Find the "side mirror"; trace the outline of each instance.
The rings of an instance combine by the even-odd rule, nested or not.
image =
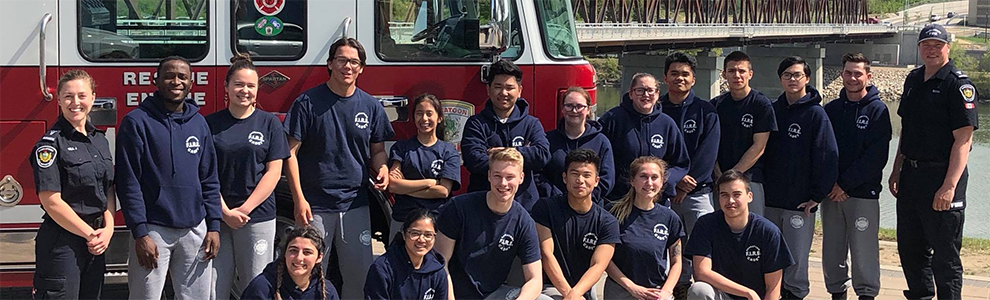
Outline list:
[[[490,22],[481,31],[479,35],[479,48],[483,54],[493,56],[493,61],[500,59],[500,54],[508,49],[510,33],[511,23],[512,0],[492,0]]]

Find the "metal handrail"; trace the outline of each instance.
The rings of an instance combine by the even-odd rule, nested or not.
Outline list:
[[[42,19],[41,18],[39,37],[39,47],[40,51],[39,56],[39,65],[40,87],[45,101],[50,101],[53,99],[53,95],[48,92],[48,88],[46,85],[46,70],[47,68],[45,56],[46,52],[46,33],[47,25],[52,19],[52,13],[45,13]]]

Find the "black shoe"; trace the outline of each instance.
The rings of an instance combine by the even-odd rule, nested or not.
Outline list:
[[[795,295],[790,291],[785,289],[781,289],[781,299],[790,300],[803,300],[803,297],[799,297]]]
[[[858,299],[861,300],[873,300],[876,298],[872,296],[859,296]]]
[[[832,300],[846,300],[847,298],[847,292],[845,291],[837,293],[831,293],[832,296],[831,297]]]

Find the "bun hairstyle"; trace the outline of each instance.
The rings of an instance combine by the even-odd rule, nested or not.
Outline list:
[[[230,79],[234,73],[242,69],[248,69],[257,72],[257,70],[249,54],[243,53],[239,53],[231,58],[230,61],[231,65],[227,73],[225,78],[225,82],[229,82]]]

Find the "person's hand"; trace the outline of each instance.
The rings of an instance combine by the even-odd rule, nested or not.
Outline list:
[[[87,238],[87,244],[88,250],[91,254],[96,255],[102,255],[109,246],[109,242],[113,234],[113,226],[108,226],[93,231]]]
[[[251,211],[247,210],[243,205],[233,209],[231,210],[237,211],[249,217],[248,219],[250,220],[249,214],[250,216]]]
[[[894,197],[897,197],[898,193],[899,185],[899,171],[895,170],[890,175],[888,180],[888,184],[889,190]]]
[[[240,211],[236,209],[225,210],[222,214],[222,218],[224,222],[228,226],[233,229],[238,229],[245,225],[251,218],[247,215]]]
[[[809,201],[802,203],[797,206],[798,210],[803,208],[805,213],[805,217],[810,217],[812,214],[812,209],[816,207],[818,203],[812,200],[809,200]]]
[[[954,197],[955,188],[943,185],[936,193],[934,199],[932,206],[933,210],[938,211],[946,211],[950,209],[952,201]]]
[[[157,246],[151,237],[147,235],[135,240],[135,250],[139,265],[147,269],[152,270],[156,269],[158,266],[158,258],[159,254],[157,250]]]
[[[400,169],[394,169],[390,171],[389,174],[390,179],[404,179],[404,175],[402,173]]]
[[[674,299],[672,292],[672,291],[665,290],[661,289],[660,291],[660,295],[658,299],[663,300]]]
[[[385,191],[387,187],[389,180],[389,172],[387,167],[383,165],[379,168],[378,173],[376,177],[374,186],[377,190],[381,191]]]
[[[206,233],[201,249],[204,253],[203,260],[210,260],[216,257],[220,246],[219,233],[220,232],[210,231]]]
[[[676,189],[679,191],[690,192],[694,190],[697,186],[697,182],[693,177],[689,175],[685,175],[676,185]]]
[[[563,300],[585,300],[584,296],[583,295],[579,295],[571,290],[563,297]]]
[[[304,199],[300,198],[295,202],[294,207],[294,214],[293,214],[295,221],[298,225],[309,225],[310,222],[313,221],[313,215],[311,207],[308,202]]]
[[[677,190],[676,195],[670,200],[674,203],[680,203],[686,198],[687,194],[687,192],[681,190]]]
[[[849,196],[838,184],[834,184],[834,185],[831,191],[828,196],[828,198],[835,202],[842,202],[849,198]]]
[[[658,299],[661,295],[661,290],[654,288],[647,288],[639,285],[635,285],[628,288],[627,291],[635,298],[641,300],[654,300]]]

